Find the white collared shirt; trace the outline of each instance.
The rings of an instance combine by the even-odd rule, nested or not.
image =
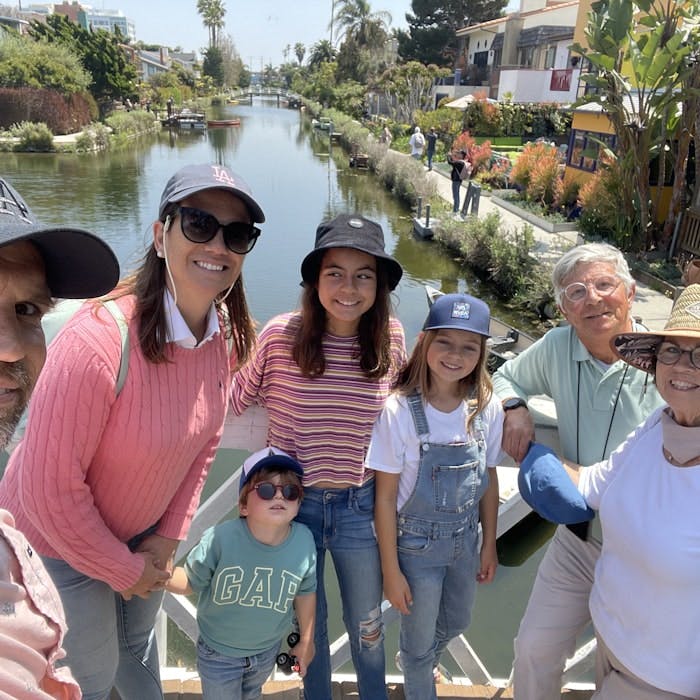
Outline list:
[[[207,316],[207,328],[202,341],[198,343],[196,338],[188,326],[175,302],[173,296],[167,288],[164,293],[164,298],[167,333],[167,343],[174,343],[183,348],[191,349],[199,347],[203,345],[212,339],[214,335],[220,331],[219,322],[217,311],[213,302]]]

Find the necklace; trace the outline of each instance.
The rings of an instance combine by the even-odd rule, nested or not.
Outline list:
[[[600,460],[601,461],[605,458],[607,447],[621,392],[623,386],[628,372],[629,365],[625,364],[624,372],[618,386],[612,411]],[[581,369],[581,364],[579,361],[578,366],[577,386],[576,407],[576,460],[577,464],[581,464],[579,451],[580,447],[580,391]]]

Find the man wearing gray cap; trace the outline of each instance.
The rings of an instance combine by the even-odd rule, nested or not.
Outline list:
[[[49,227],[39,223],[16,190],[0,177],[0,449],[7,444],[27,403],[45,359],[46,351],[41,319],[52,304],[53,298],[75,298],[101,295],[112,289],[119,277],[119,266],[113,252],[105,243],[91,233],[61,226]],[[14,519],[8,511],[0,509],[0,659],[0,693],[3,697],[62,698],[71,700],[80,697],[80,690],[66,668],[57,668],[54,663],[65,655],[62,644],[66,626],[59,596],[41,562],[24,537],[14,526]]]

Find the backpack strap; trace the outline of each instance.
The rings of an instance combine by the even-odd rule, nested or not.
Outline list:
[[[119,396],[124,386],[128,371],[130,348],[128,330],[128,323],[121,309],[113,299],[104,302],[104,306],[114,319],[119,329],[121,345],[120,363],[115,383],[115,396]]]

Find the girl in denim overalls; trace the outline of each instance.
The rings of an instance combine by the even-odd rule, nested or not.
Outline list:
[[[401,611],[400,658],[404,676],[404,690],[407,700],[428,700],[436,697],[434,674],[442,653],[450,640],[463,632],[469,625],[477,581],[484,584],[493,580],[497,565],[496,526],[498,503],[498,484],[495,466],[501,458],[503,408],[493,397],[487,366],[486,340],[489,334],[489,308],[484,302],[464,294],[443,295],[434,303],[410,359],[373,430],[366,464],[376,471],[375,523],[380,550],[384,591],[391,604]],[[480,558],[477,551],[479,520],[483,531]]]

